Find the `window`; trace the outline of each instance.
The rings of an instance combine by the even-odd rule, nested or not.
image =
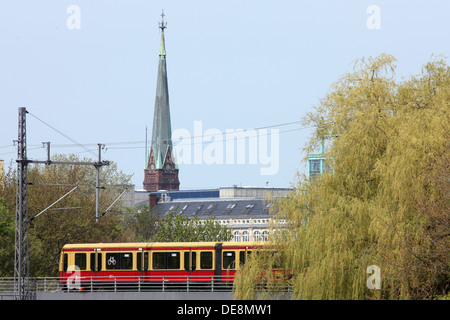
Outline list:
[[[179,269],[180,267],[180,253],[178,252],[154,252],[153,255],[153,269]]]
[[[137,265],[137,269],[140,271],[147,271],[148,269],[148,252],[145,252],[144,255],[144,259],[142,262],[142,252],[138,252],[137,255],[137,262],[136,260]]]
[[[213,252],[201,252],[200,255],[200,263],[201,269],[212,269],[213,265]]]
[[[146,252],[144,254],[144,269],[146,272],[149,268],[149,254],[150,253]]]
[[[235,231],[234,234],[234,241],[238,242],[241,241],[240,233],[239,231]]]
[[[253,203],[246,205],[245,209],[242,212],[242,214],[247,214],[255,207],[256,203]]]
[[[180,214],[184,212],[188,207],[189,206],[187,203],[186,206],[185,204],[180,212]]]
[[[269,213],[270,208],[272,207],[272,203],[268,203],[268,205],[267,203],[263,209],[263,213],[265,214]]]
[[[225,215],[231,213],[231,212],[236,205],[236,203],[230,203],[230,205],[229,203],[223,213],[223,215]]]
[[[242,241],[247,242],[249,241],[249,235],[248,231],[243,231],[242,240]]]
[[[246,260],[250,257],[251,251],[240,251],[239,256],[240,260],[240,264],[241,266],[245,264]]]
[[[216,204],[210,204],[204,212],[203,214],[206,215],[208,215],[212,213],[216,206]]]
[[[157,252],[153,253],[153,269],[165,269],[165,253],[161,252]]]
[[[255,232],[254,230],[253,236],[253,240],[255,241],[259,241],[261,240],[260,235],[261,237],[260,232],[261,231],[256,230]]]
[[[241,266],[245,264],[246,258],[246,252],[244,251],[240,251],[239,255],[240,263]]]
[[[268,241],[268,237],[269,235],[268,231],[263,231],[262,236],[262,241]]]
[[[68,265],[68,256],[66,252],[63,257],[63,270],[64,272],[67,271]]]
[[[167,268],[165,269],[179,269],[180,267],[180,253],[178,252],[174,252],[176,253],[167,253]]]
[[[112,270],[121,269],[127,269],[131,270],[133,266],[133,255],[130,251],[126,253],[106,253],[106,269]]]
[[[137,269],[138,271],[142,271],[142,252],[138,252],[137,255],[136,261]]]
[[[102,253],[91,253],[90,256],[90,270],[93,272],[101,271],[102,265]],[[97,262],[97,267],[96,268],[96,264]],[[97,254],[97,258],[96,257]],[[95,260],[97,259],[97,261]]]
[[[184,267],[186,271],[192,271],[196,270],[196,252],[191,252],[193,253],[187,252],[185,252],[184,255]],[[191,264],[189,260],[191,255]],[[191,268],[189,268],[189,265],[191,265]]]
[[[194,214],[198,214],[199,211],[203,208],[203,204],[202,204],[198,206],[195,210]]]
[[[86,260],[86,253],[76,253],[75,256],[75,265],[81,270],[86,270],[87,263]]]
[[[222,258],[223,264],[223,269],[235,269],[235,252],[233,251],[224,251],[223,254],[223,260]]]
[[[310,178],[314,178],[318,176],[318,175],[322,173],[322,167],[323,159],[310,159],[309,162],[309,176]]]

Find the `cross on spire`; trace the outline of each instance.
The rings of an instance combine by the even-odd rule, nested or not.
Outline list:
[[[167,22],[164,22],[164,18],[165,14],[164,15],[164,10],[162,10],[162,15],[161,13],[162,20],[159,24],[159,28],[163,31],[161,32],[164,32],[164,29],[167,28]]]

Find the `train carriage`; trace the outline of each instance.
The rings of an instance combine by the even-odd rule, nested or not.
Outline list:
[[[64,246],[61,253],[59,273],[60,282],[64,284],[70,283],[76,280],[82,287],[94,284],[122,283],[127,284],[137,283],[141,284],[176,283],[208,283],[215,282],[233,284],[234,274],[248,258],[253,249],[261,248],[261,243],[247,242],[180,242],[178,243],[112,243],[80,244],[68,244]]]

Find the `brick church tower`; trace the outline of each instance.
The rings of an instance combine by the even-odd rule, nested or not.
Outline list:
[[[144,171],[144,181],[143,186],[146,191],[168,190],[179,190],[178,167],[173,150],[171,135],[171,127],[168,86],[166,62],[166,57],[164,31],[166,25],[164,22],[164,12],[162,15],[162,21],[159,26],[161,30],[161,44],[159,56],[159,61],[156,96],[153,123],[151,146],[148,158],[147,167]]]

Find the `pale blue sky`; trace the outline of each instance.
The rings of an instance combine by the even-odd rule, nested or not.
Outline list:
[[[351,70],[354,59],[386,53],[393,54],[398,60],[397,75],[399,79],[418,73],[433,53],[450,55],[450,0],[410,1],[347,0],[309,1],[216,0],[200,1],[87,0],[23,1],[3,1],[0,11],[0,103],[1,109],[0,156],[7,164],[17,156],[11,140],[17,139],[17,113],[21,106],[73,139],[94,150],[92,154],[81,148],[55,147],[72,142],[31,117],[27,118],[28,154],[31,159],[46,159],[45,150],[39,147],[42,141],[52,141],[54,153],[77,153],[83,157],[95,157],[97,143],[106,143],[108,148],[102,158],[117,162],[120,170],[132,175],[137,188],[141,188],[143,179],[145,126],[151,131],[154,104],[160,35],[158,24],[162,8],[169,27],[165,30],[171,112],[173,129],[186,129],[194,135],[194,121],[201,121],[203,128],[220,130],[257,128],[300,120],[326,93],[331,84],[344,73]],[[309,129],[297,130],[301,125],[279,126],[279,170],[275,175],[264,176],[260,174],[261,164],[180,165],[181,189],[222,187],[231,185],[260,186],[287,187],[294,181],[295,172],[305,172],[304,155],[301,150],[309,136]],[[380,29],[369,29],[366,24],[369,15],[366,8],[375,4],[380,10]],[[66,23],[71,14],[66,11],[71,4],[80,8],[80,29],[69,29]],[[140,143],[116,144],[136,141]]]

